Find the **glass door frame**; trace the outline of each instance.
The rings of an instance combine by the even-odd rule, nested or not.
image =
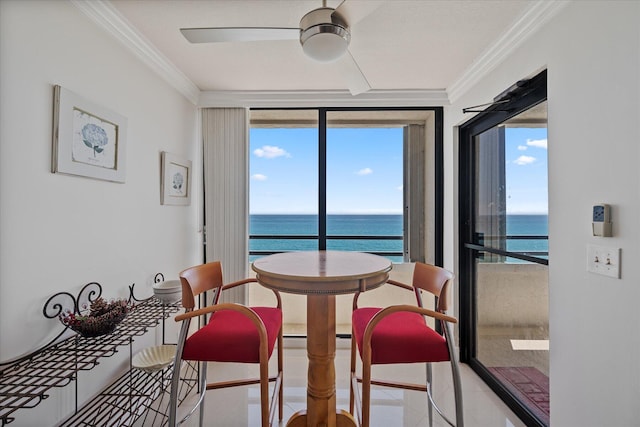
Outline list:
[[[477,244],[474,239],[475,221],[475,179],[476,175],[474,141],[476,136],[547,100],[547,74],[546,70],[525,82],[519,82],[511,88],[511,96],[493,104],[459,127],[459,240],[458,244],[459,260],[459,295],[460,299],[459,326],[460,361],[469,365],[483,380],[510,408],[526,425],[544,427],[536,417],[512,394],[500,383],[476,357],[478,345],[476,336],[477,322],[477,307],[475,303],[476,287],[476,272],[475,261],[479,252],[485,252],[519,259],[540,264],[549,265],[547,260]]]

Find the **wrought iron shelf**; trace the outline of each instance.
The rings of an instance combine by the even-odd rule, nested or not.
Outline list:
[[[168,405],[169,397],[168,393],[171,379],[171,368],[166,368],[157,372],[149,373],[134,369],[127,372],[106,388],[72,416],[61,423],[59,427],[86,426],[131,426],[141,418],[141,425],[150,425],[155,426],[164,425],[168,419],[164,409]]]
[[[67,327],[48,344],[16,360],[0,363],[0,425],[5,426],[15,420],[16,412],[23,409],[33,408],[49,397],[53,389],[65,387],[74,381],[76,386],[76,409],[74,414],[60,425],[67,426],[81,425],[86,426],[129,426],[142,417],[153,417],[152,425],[164,425],[166,416],[153,406],[167,394],[171,373],[170,369],[149,373],[131,368],[132,344],[134,338],[145,334],[149,328],[156,327],[162,322],[164,339],[164,322],[171,314],[179,311],[179,304],[165,305],[154,297],[143,300],[136,299],[133,295],[134,285],[130,285],[130,300],[136,306],[113,332],[99,337],[86,338],[71,332]],[[93,399],[79,409],[77,388],[78,372],[92,370],[103,358],[115,355],[122,346],[128,345],[130,369]],[[56,318],[64,311],[80,312],[81,305],[95,300],[102,294],[102,288],[97,282],[86,284],[76,298],[66,292],[57,293],[44,304],[43,313],[47,318]],[[160,273],[156,277],[156,283],[165,279]]]

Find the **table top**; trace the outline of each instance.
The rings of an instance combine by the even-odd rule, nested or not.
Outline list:
[[[392,267],[391,261],[386,258],[376,255],[358,252],[338,251],[304,251],[282,253],[264,257],[252,262],[252,268],[257,274],[258,281],[266,287],[290,293],[309,294],[343,294],[372,289],[381,285],[388,280],[388,274]]]

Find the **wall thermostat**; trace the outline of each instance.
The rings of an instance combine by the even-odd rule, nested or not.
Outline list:
[[[610,215],[610,206],[606,204],[599,204],[593,206],[592,219],[592,230],[594,236],[607,237],[612,237],[612,231]]]

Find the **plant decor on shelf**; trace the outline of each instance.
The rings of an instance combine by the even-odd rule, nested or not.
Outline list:
[[[77,332],[84,337],[95,337],[107,334],[113,331],[116,327],[126,316],[130,312],[132,308],[125,299],[113,300],[109,302],[105,301],[101,296],[91,303],[87,314],[76,314],[69,311],[62,313],[59,317],[62,323],[71,329]]]

